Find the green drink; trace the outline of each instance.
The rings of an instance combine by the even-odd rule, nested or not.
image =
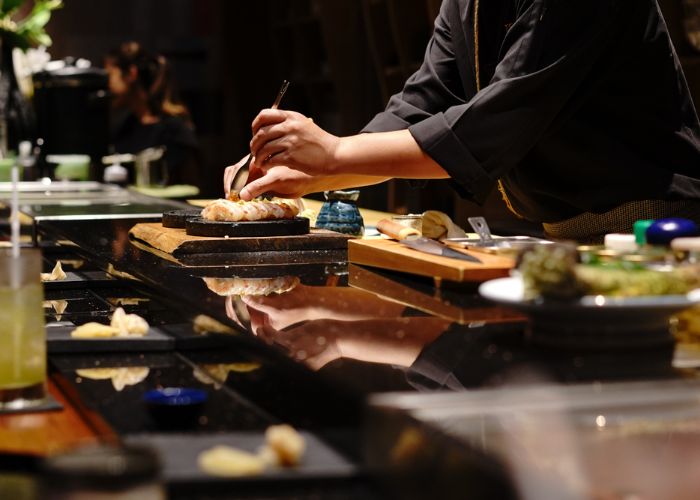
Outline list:
[[[41,254],[37,249],[22,250],[19,257],[13,258],[9,252],[0,251],[0,408],[23,408],[42,401],[45,396],[46,364],[46,343],[43,308],[43,289],[40,279]]]

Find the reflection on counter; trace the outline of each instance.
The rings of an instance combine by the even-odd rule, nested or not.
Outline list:
[[[116,391],[122,391],[128,385],[134,385],[143,381],[149,375],[149,367],[139,366],[137,367],[109,367],[89,368],[77,369],[75,373],[79,377],[91,380],[111,380],[113,386]]]

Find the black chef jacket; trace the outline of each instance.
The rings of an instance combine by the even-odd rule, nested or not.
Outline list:
[[[408,129],[423,150],[449,173],[461,195],[481,204],[500,177],[516,213],[537,222],[557,222],[587,211],[602,212],[628,201],[643,199],[700,199],[700,127],[687,85],[656,0],[480,0],[478,37],[481,91],[477,91],[475,64],[474,0],[444,0],[422,66],[406,83],[402,91],[392,97],[385,111],[377,115],[364,130],[369,132]]]

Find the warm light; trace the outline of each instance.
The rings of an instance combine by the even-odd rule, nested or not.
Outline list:
[[[595,420],[596,424],[599,428],[605,427],[606,425],[606,419],[604,415],[598,415]]]
[[[605,305],[605,297],[602,295],[597,295],[594,300],[594,302],[597,306],[601,306]]]

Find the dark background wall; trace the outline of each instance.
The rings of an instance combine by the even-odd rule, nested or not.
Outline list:
[[[200,186],[205,197],[220,195],[222,169],[246,154],[251,121],[260,108],[270,104],[283,77],[292,81],[284,106],[305,113],[330,132],[344,136],[358,131],[384,104],[419,63],[441,0],[65,0],[65,8],[56,12],[47,29],[55,41],[50,50],[53,57],[84,57],[99,65],[107,50],[130,38],[170,58],[181,97],[191,110],[203,150],[204,160]],[[410,189],[404,181],[393,182],[362,190],[361,205],[406,213],[438,208],[452,215],[462,226],[466,215],[483,214],[492,219],[510,219],[496,193],[483,208],[459,200],[444,182],[432,182],[422,190]],[[700,96],[700,67],[698,53],[685,41],[681,17],[681,0],[660,0],[691,86]]]

